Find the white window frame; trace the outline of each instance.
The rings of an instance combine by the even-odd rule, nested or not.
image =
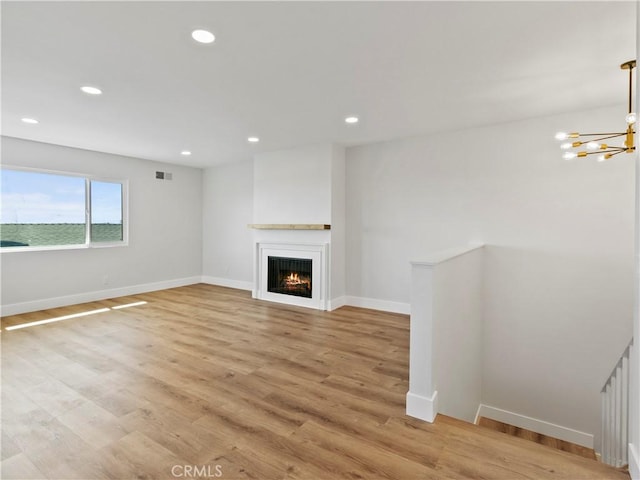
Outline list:
[[[5,165],[1,165],[0,170],[8,170],[83,178],[85,182],[85,244],[61,245],[25,246],[11,247],[0,247],[0,253],[45,251],[88,249],[122,247],[129,246],[129,179],[109,177],[98,175],[80,173],[18,166]],[[100,242],[91,242],[91,181],[110,183],[118,183],[122,185],[122,241]]]

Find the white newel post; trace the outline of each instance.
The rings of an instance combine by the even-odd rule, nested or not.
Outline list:
[[[426,259],[412,262],[411,286],[409,391],[406,397],[406,414],[430,422],[434,421],[438,413],[472,422],[481,402],[482,324],[483,245],[469,245],[426,254]]]
[[[437,392],[433,387],[433,300],[434,268],[433,264],[417,262],[412,262],[412,280],[410,326],[410,358],[409,391],[406,397],[406,414],[429,422],[433,422],[438,412],[437,401]]]

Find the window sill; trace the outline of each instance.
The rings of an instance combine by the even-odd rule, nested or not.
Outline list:
[[[119,247],[127,247],[129,242],[105,243],[99,243],[87,245],[86,244],[76,245],[45,246],[12,247],[6,247],[0,248],[0,254],[10,253],[27,252],[57,251],[80,250],[86,250]]]

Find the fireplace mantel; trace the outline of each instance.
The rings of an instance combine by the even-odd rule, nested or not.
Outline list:
[[[270,230],[330,230],[332,225],[322,224],[249,224],[248,227],[253,229]]]

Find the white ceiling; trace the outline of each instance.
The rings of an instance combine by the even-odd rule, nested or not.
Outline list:
[[[349,146],[407,136],[508,121],[587,108],[626,103],[626,77],[618,64],[635,57],[636,2],[109,2],[2,2],[2,134],[10,136],[185,165],[205,166],[251,158],[254,153],[322,142],[334,142]],[[214,45],[196,44],[189,35],[197,27],[209,29],[217,35]],[[98,85],[105,93],[97,98],[79,92],[80,85]],[[354,113],[362,119],[356,126],[345,125],[343,118]],[[21,117],[37,117],[39,125],[25,125]],[[262,141],[249,145],[246,137],[256,135]],[[193,151],[191,158],[179,155],[184,148]]]

